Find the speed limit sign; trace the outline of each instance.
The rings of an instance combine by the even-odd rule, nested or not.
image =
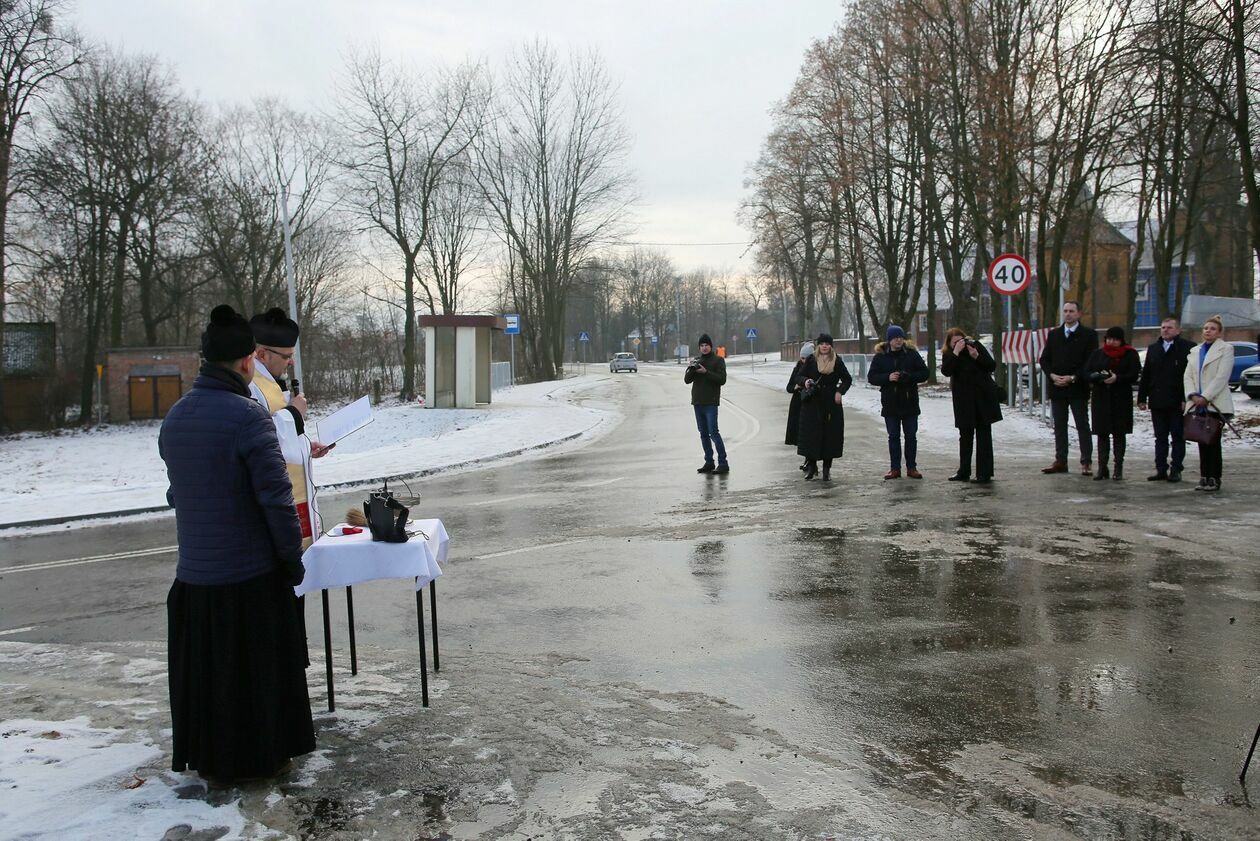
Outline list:
[[[1020,255],[1007,253],[996,257],[989,266],[987,275],[989,284],[996,293],[1008,296],[1020,293],[1027,287],[1031,279],[1031,273],[1029,263]]]

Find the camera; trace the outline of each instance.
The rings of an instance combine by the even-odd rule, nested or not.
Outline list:
[[[689,370],[694,370],[702,365],[702,359],[699,357],[693,357],[687,366]]]
[[[1100,370],[1100,371],[1089,372],[1088,379],[1090,383],[1099,383],[1104,381],[1110,377],[1112,373],[1110,370]]]

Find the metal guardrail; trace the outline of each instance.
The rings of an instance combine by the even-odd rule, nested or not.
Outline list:
[[[491,392],[512,387],[511,366],[511,362],[491,362]]]

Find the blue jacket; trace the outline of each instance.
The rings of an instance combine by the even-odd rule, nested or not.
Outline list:
[[[221,585],[237,583],[280,569],[295,586],[303,578],[301,535],[289,479],[271,417],[250,395],[241,377],[225,369],[206,364],[190,389],[170,410],[162,424],[159,439],[159,453],[166,464],[169,481],[168,502],[176,509],[178,544],[177,580],[194,585]]]

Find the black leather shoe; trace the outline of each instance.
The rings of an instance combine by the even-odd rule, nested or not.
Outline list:
[[[947,478],[947,481],[956,482],[966,482],[970,480],[970,475],[960,472],[958,472]]]
[[[1174,470],[1170,472],[1167,478],[1167,481],[1172,482],[1182,482],[1182,472]]]
[[[1170,479],[1168,475],[1164,473],[1157,473],[1151,475],[1147,477],[1147,481],[1167,481]]]
[[[700,468],[695,472],[704,474],[711,473],[715,472],[715,467],[713,463],[707,462]]]
[[[715,474],[728,474],[730,470],[729,464],[719,464],[712,472]]]
[[[969,481],[975,484],[990,484],[993,480],[989,477],[978,477]]]
[[[804,477],[806,481],[813,480],[816,476],[818,471],[817,464],[812,461],[809,465]]]

